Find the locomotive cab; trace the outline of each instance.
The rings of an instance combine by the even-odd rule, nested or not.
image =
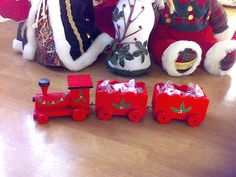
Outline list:
[[[69,75],[67,78],[68,84],[68,88],[70,91],[71,96],[70,105],[73,108],[78,108],[78,107],[82,109],[90,109],[90,104],[89,106],[90,100],[90,95],[89,93],[91,88],[93,87],[91,77],[88,75]]]

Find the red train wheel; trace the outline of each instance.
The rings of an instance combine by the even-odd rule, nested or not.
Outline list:
[[[169,113],[163,112],[159,112],[161,113],[158,113],[156,117],[159,122],[163,124],[166,124],[170,122],[171,121],[171,117],[167,114]]]
[[[141,111],[131,111],[128,116],[129,120],[132,122],[138,122],[142,121],[142,116],[140,112]]]
[[[202,122],[202,120],[200,116],[198,116],[194,115],[194,116],[189,117],[187,120],[188,125],[194,127],[199,126]]]
[[[87,117],[87,112],[85,110],[81,109],[75,109],[72,114],[72,116],[73,120],[78,121],[82,121],[86,119]]]
[[[101,109],[100,111],[99,109],[98,116],[101,120],[110,120],[112,117],[112,112],[107,109]]]
[[[38,114],[37,121],[39,124],[44,124],[48,123],[48,117],[44,115],[40,114],[39,116]]]

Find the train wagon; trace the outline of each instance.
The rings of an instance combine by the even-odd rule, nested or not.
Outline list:
[[[33,102],[35,102],[34,116],[33,117],[37,120],[39,124],[47,124],[49,117],[57,117],[72,116],[73,120],[77,121],[81,121],[86,119],[87,115],[91,112],[90,103],[90,88],[93,88],[92,81],[90,75],[68,75],[67,79],[69,92],[59,93],[48,93],[48,88],[50,84],[50,80],[46,78],[40,79],[38,84],[41,88],[43,94],[36,94],[33,98]]]
[[[138,89],[137,90],[129,91],[122,91],[121,89],[117,90],[111,90],[109,91],[101,89],[100,85],[105,81],[103,80],[97,82],[96,93],[96,105],[95,109],[98,117],[102,120],[109,120],[111,119],[113,115],[118,116],[128,116],[128,119],[132,122],[137,122],[141,121],[146,112],[147,101],[148,99],[148,95],[145,84],[144,82],[136,82],[134,87]],[[119,81],[114,80],[109,82],[110,86],[117,86],[121,84],[126,84]]]
[[[159,83],[154,86],[154,88],[152,102],[153,111],[153,115],[160,123],[165,124],[169,123],[172,119],[182,120],[186,120],[188,124],[189,125],[193,127],[200,125],[203,121],[205,117],[207,110],[209,102],[209,100],[201,88],[199,87],[202,91],[200,96],[199,94],[198,96],[192,94],[188,94],[189,86],[185,85],[179,86],[173,84],[174,89],[179,92],[179,94],[177,93],[171,94],[167,92],[163,92],[158,88],[163,88],[164,84],[165,83]]]

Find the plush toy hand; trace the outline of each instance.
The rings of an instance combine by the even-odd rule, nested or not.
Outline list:
[[[207,17],[208,21],[209,19],[209,24],[212,28],[214,35],[218,42],[220,41],[231,40],[233,36],[234,32],[233,31],[228,25],[228,18],[225,10],[221,4],[216,0],[211,0],[212,5],[211,12]]]

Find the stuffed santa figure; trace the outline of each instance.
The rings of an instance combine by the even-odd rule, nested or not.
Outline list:
[[[106,47],[112,43],[113,39],[106,33],[101,33],[94,23],[94,11],[93,0],[85,0],[81,1],[71,0],[31,0],[31,6],[26,23],[20,23],[18,30],[17,37],[13,42],[13,48],[17,51],[22,52],[25,59],[30,60],[34,59],[38,62],[46,66],[57,67],[64,67],[72,71],[79,71],[93,64]]]
[[[154,58],[170,76],[180,76],[192,74],[198,66],[204,67],[210,74],[219,75],[223,75],[234,65],[236,58],[236,40],[231,40],[234,33],[229,27],[227,23],[227,16],[222,6],[215,0],[168,0],[162,5],[165,7],[156,9],[157,18],[156,19],[156,24],[150,37],[150,41],[149,45]]]

